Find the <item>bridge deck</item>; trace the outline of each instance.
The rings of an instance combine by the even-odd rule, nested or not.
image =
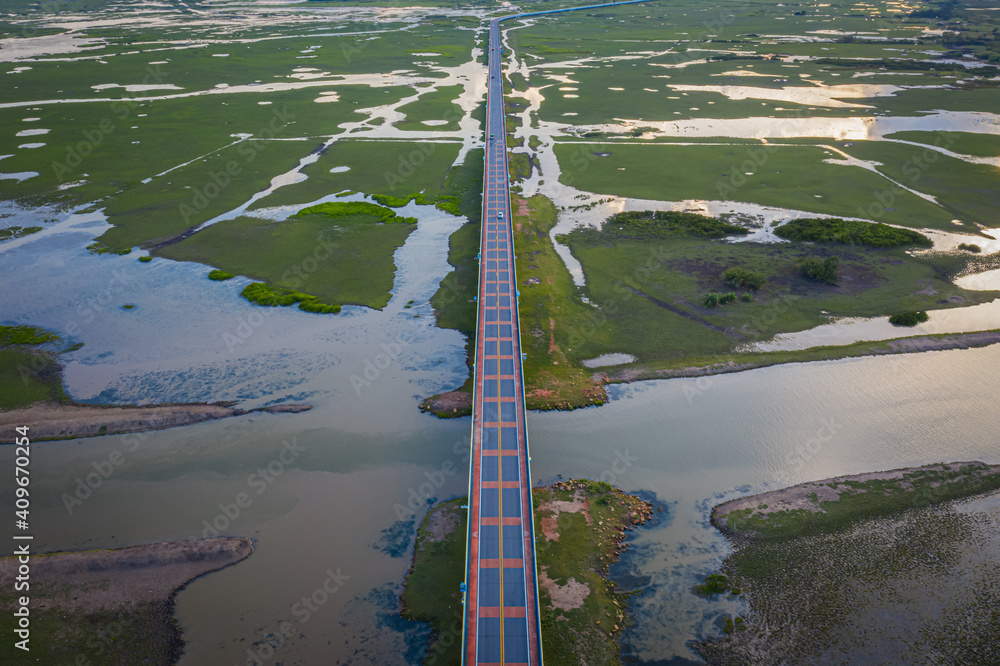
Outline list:
[[[514,264],[499,50],[500,37],[498,20],[490,23],[490,39],[486,153],[479,283],[473,432],[470,486],[466,608],[463,661],[468,665],[519,664],[541,665],[541,657],[530,477],[528,462],[516,281]]]

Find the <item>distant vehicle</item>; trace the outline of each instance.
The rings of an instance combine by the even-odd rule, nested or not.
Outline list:
[[[494,135],[492,132],[489,136],[490,140],[493,140],[494,139]]]
[[[503,219],[504,217],[504,215],[502,211],[499,211],[497,214],[497,218],[499,219]]]

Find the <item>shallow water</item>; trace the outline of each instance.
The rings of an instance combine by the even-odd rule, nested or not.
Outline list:
[[[861,341],[877,341],[912,336],[972,332],[1000,328],[1000,300],[966,307],[928,310],[928,321],[912,327],[901,327],[890,324],[887,317],[863,318],[852,317],[839,319],[807,330],[777,335],[771,340],[740,346],[737,351],[773,351],[800,350],[812,347],[831,345],[845,345]],[[992,271],[984,280],[997,281],[1000,271]],[[969,278],[981,277],[977,275]]]
[[[245,664],[251,653],[270,663],[415,664],[427,637],[427,627],[399,620],[396,598],[409,562],[413,533],[430,497],[446,498],[467,492],[469,420],[441,421],[416,410],[420,398],[459,385],[466,375],[463,336],[434,328],[428,300],[446,271],[447,238],[460,221],[435,209],[411,204],[402,214],[420,217],[418,227],[395,256],[399,269],[391,303],[381,312],[351,306],[335,317],[251,305],[237,295],[246,280],[207,281],[208,267],[159,259],[141,265],[135,256],[90,256],[84,247],[107,226],[100,214],[18,213],[4,222],[27,225],[56,216],[39,234],[0,244],[1,323],[29,323],[66,331],[86,346],[66,356],[66,383],[74,399],[95,401],[236,400],[244,407],[300,400],[316,407],[299,415],[250,415],[168,431],[39,444],[32,459],[36,537],[39,549],[106,547],[221,533],[253,536],[258,550],[246,562],[195,581],[177,596],[177,610],[188,644],[182,665]],[[629,490],[653,492],[666,508],[656,525],[632,533],[634,547],[618,571],[631,580],[649,579],[646,594],[635,599],[636,622],[625,635],[628,653],[641,661],[693,656],[686,641],[713,633],[712,621],[727,604],[698,598],[688,591],[729,553],[727,542],[706,523],[711,504],[736,495],[841,474],[945,460],[977,459],[1000,463],[993,405],[1000,381],[982,369],[1000,363],[1000,346],[979,349],[783,366],[730,375],[610,387],[610,404],[573,413],[529,413],[534,476],[541,484],[561,476],[603,479]],[[563,212],[554,235],[580,224],[595,224],[618,210],[672,207],[713,213],[738,212],[759,217],[764,238],[770,221],[799,212],[718,201],[659,202],[614,198],[589,210]],[[551,145],[560,125],[530,119],[517,136],[540,135],[542,172],[525,183],[525,193],[542,192],[567,209],[599,199],[560,183]],[[466,117],[459,132],[405,132],[390,125],[410,97],[342,128],[349,131],[378,116],[388,121],[362,135],[371,138],[461,138],[464,152],[481,141],[477,123]],[[996,133],[997,117],[991,113],[907,119],[876,117],[865,133],[941,127],[942,120]],[[470,112],[483,92],[483,68],[472,59],[433,85],[464,84],[460,105]],[[448,9],[309,9],[333,17],[381,15],[399,20]],[[249,14],[231,29],[263,23],[269,11],[239,4]],[[343,583],[332,595],[313,597],[331,574]],[[747,131],[776,131],[773,119],[749,119]],[[572,87],[572,63],[563,63],[555,82]],[[303,614],[302,597],[324,599],[315,612]],[[297,169],[276,177],[272,187],[294,181],[302,174]],[[285,639],[273,635],[286,619],[296,631]],[[113,451],[124,452],[122,463],[105,475]],[[534,111],[547,90],[534,87],[529,94]],[[11,464],[11,447],[0,447],[0,466]],[[240,492],[249,495],[249,506],[233,508]],[[85,25],[81,18],[62,17],[66,24]]]
[[[595,358],[582,361],[582,365],[589,368],[593,368],[619,365],[633,362],[636,360],[633,355],[625,353],[608,353]]]

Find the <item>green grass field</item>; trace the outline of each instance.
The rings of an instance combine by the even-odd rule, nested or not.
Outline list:
[[[691,199],[732,200],[840,216],[867,217],[869,208],[877,207],[879,221],[911,227],[956,230],[951,212],[899,188],[877,174],[848,164],[833,153],[819,146],[708,146],[644,145],[611,143],[595,144],[562,142],[554,147],[561,166],[561,182],[595,193],[668,201]],[[892,192],[891,210],[880,203],[879,196],[888,197]],[[968,229],[976,228],[971,224],[979,219],[966,220]],[[605,157],[596,156],[596,152],[611,153]]]
[[[67,399],[62,386],[61,368],[53,355],[35,350],[5,347],[0,349],[0,409],[8,410],[42,401],[52,401],[57,402]]]
[[[550,200],[539,195],[525,200],[515,196],[512,200],[516,270],[521,294],[518,302],[520,319],[522,352],[527,355],[524,363],[526,404],[529,409],[566,409],[602,403],[606,397],[602,387],[594,385],[587,371],[574,362],[581,356],[572,333],[588,326],[593,310],[583,303],[562,260],[556,253],[548,234],[556,222],[557,213]],[[610,330],[603,329],[598,335],[610,336]],[[611,344],[611,337],[604,337],[605,343]]]
[[[979,134],[967,132],[959,132],[941,131],[937,132],[917,131],[903,131],[890,134],[884,138],[896,140],[913,142],[931,146],[945,147],[955,153],[983,157],[995,157],[1000,156],[1000,135]]]
[[[424,664],[456,665],[461,663],[463,612],[460,585],[465,579],[466,559],[467,510],[460,507],[468,501],[464,497],[438,505],[426,516],[417,533],[413,564],[408,574],[401,599],[403,606],[402,616],[407,619],[431,623],[432,639]]]
[[[967,259],[958,255],[932,253],[908,254],[904,248],[884,249],[839,245],[737,243],[670,236],[655,240],[607,240],[600,231],[578,230],[562,237],[582,264],[587,282],[586,294],[602,309],[594,318],[603,324],[580,332],[573,347],[576,358],[586,358],[614,351],[632,353],[642,360],[729,352],[744,342],[768,339],[777,333],[803,330],[828,322],[828,317],[877,316],[908,310],[921,310],[986,302],[1000,296],[997,292],[968,291],[955,286],[950,278],[965,266]],[[703,304],[705,293],[733,291],[721,274],[733,266],[759,272],[768,280],[751,300],[710,308]],[[835,256],[840,259],[840,280],[838,285],[819,284],[799,275],[799,265],[805,258]]]
[[[395,273],[394,254],[415,227],[405,223],[381,223],[380,218],[364,214],[333,217],[319,214],[307,214],[278,222],[247,217],[221,222],[180,243],[163,248],[159,254],[175,260],[200,262],[264,282],[275,288],[295,290],[318,297],[324,303],[333,305],[356,304],[380,309],[388,303]]]
[[[738,347],[782,333],[805,330],[830,321],[830,317],[869,317],[982,303],[1000,297],[999,292],[963,290],[951,281],[970,261],[969,255],[926,252],[909,255],[906,247],[875,248],[853,245],[796,242],[763,244],[694,237],[682,229],[644,230],[634,239],[621,229],[578,229],[559,238],[582,264],[587,287],[577,290],[546,234],[554,223],[556,213],[548,199],[538,196],[526,201],[528,215],[519,214],[520,199],[514,199],[522,339],[528,406],[534,408],[564,408],[600,402],[602,393],[580,361],[609,353],[629,353],[638,359],[631,367],[641,376],[656,376],[656,370],[746,363],[747,367],[881,352],[871,343],[775,354],[736,352]],[[733,267],[762,275],[765,283],[735,302],[709,307],[706,295],[745,291],[727,284],[722,274]],[[839,282],[831,285],[810,280],[800,273],[804,259],[832,257],[839,259]]]
[[[42,401],[62,402],[67,399],[62,383],[61,368],[57,359],[58,354],[66,349],[58,349],[63,339],[54,332],[30,325],[0,325],[0,409],[5,410],[25,406]]]
[[[367,141],[346,139],[336,142],[313,163],[304,168],[303,172],[308,178],[304,181],[280,188],[270,195],[259,200],[253,208],[307,203],[335,193],[345,191],[402,196],[421,191],[432,198],[443,192],[446,179],[461,146],[456,142]],[[349,167],[346,171],[330,172],[341,167]]]
[[[424,94],[416,101],[398,108],[405,115],[405,119],[395,124],[398,128],[406,130],[418,130],[453,131],[459,129],[459,121],[465,114],[461,107],[453,101],[465,90],[461,85],[441,87],[434,91]],[[422,121],[441,121],[448,121],[442,125],[427,125]]]

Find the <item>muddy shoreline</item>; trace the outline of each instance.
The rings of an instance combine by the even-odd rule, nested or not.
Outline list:
[[[731,373],[789,363],[818,361],[948,350],[978,348],[1000,343],[1000,329],[975,332],[907,337],[878,341],[865,341],[846,345],[819,347],[783,352],[764,352],[732,355],[714,362],[677,367],[657,368],[652,364],[634,364],[618,370],[595,373],[592,377],[595,381],[602,380],[608,383],[626,383],[651,379],[665,379],[685,377],[696,377]],[[740,361],[740,356],[747,360]]]
[[[178,403],[142,406],[130,405],[96,405],[77,403],[40,402],[29,406],[0,412],[0,444],[12,444],[18,435],[14,428],[28,425],[31,441],[67,439],[159,430],[254,413],[296,413],[312,409],[310,404],[284,404],[250,410],[234,408],[232,403]]]
[[[32,554],[28,562],[30,569],[31,654],[43,663],[176,663],[182,655],[185,642],[174,612],[176,594],[193,580],[235,564],[249,557],[254,551],[252,539],[239,537],[219,537],[138,545],[123,548]],[[17,557],[0,558],[0,589],[13,591],[20,564]],[[0,606],[13,610],[17,603],[12,593],[0,595]]]
[[[926,352],[978,348],[1000,343],[1000,328],[975,332],[906,337],[877,341],[863,341],[847,345],[818,347],[784,352],[766,352],[735,354],[710,360],[704,359],[693,359],[688,363],[679,367],[657,367],[658,363],[635,363],[617,369],[594,372],[590,378],[594,387],[658,379],[701,377],[739,372],[783,364]],[[421,410],[444,419],[471,415],[471,394],[456,390],[429,397],[421,403]],[[589,398],[576,405],[571,405],[569,409],[595,406]],[[566,410],[561,406],[541,407],[530,406],[539,411]]]

